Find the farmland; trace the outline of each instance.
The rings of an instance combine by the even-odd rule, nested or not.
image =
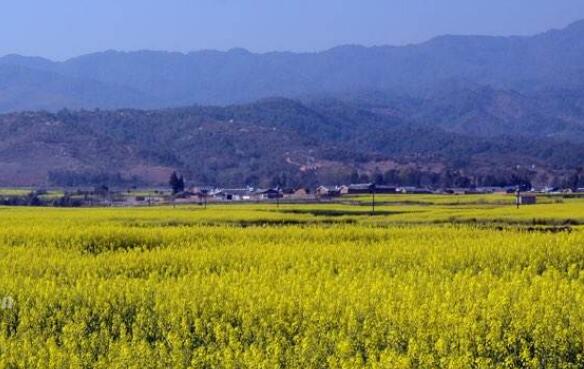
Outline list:
[[[379,196],[375,214],[371,216],[368,197],[357,197],[335,204],[257,204],[134,208],[100,208],[84,209],[3,207],[0,211],[0,368],[515,368],[578,368],[584,366],[584,199],[542,198],[537,205],[514,208],[513,198],[505,195],[465,196]]]

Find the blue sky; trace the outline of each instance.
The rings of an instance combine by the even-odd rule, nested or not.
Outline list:
[[[384,44],[399,45],[424,41],[436,35],[447,34],[527,35],[553,28],[561,28],[574,21],[584,18],[584,0],[166,0],[11,0],[2,3],[0,15],[0,55],[12,53],[41,56],[60,60],[86,53],[109,49],[126,50],[153,49],[185,52],[202,49],[215,49],[224,50],[235,47],[243,47],[256,52],[279,50],[316,51],[343,44],[379,45]]]

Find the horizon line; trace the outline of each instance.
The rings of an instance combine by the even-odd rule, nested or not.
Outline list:
[[[98,50],[62,59],[46,57],[37,55],[28,55],[17,53],[8,53],[0,56],[0,59],[11,57],[18,57],[36,59],[42,59],[54,63],[63,63],[87,56],[110,53],[127,54],[147,53],[148,52],[156,53],[179,54],[183,56],[187,56],[199,53],[218,53],[222,54],[233,53],[242,53],[259,56],[274,54],[294,54],[298,55],[309,54],[318,54],[330,52],[337,49],[350,48],[361,48],[365,49],[386,48],[397,48],[422,45],[444,37],[474,37],[497,38],[528,38],[546,34],[552,32],[564,31],[578,24],[584,24],[584,18],[570,23],[562,28],[553,28],[528,35],[498,35],[476,34],[442,34],[431,37],[423,41],[398,44],[377,44],[369,45],[353,43],[348,43],[340,44],[325,49],[311,50],[284,50],[256,51],[245,47],[237,46],[226,49],[196,49],[188,51],[156,49],[129,49],[125,50],[117,49],[112,49]]]

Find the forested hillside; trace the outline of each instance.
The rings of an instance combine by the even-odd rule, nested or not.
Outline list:
[[[576,140],[570,142],[562,138],[533,135],[529,130],[524,136],[512,131],[513,135],[496,134],[480,135],[458,130],[445,124],[429,124],[418,117],[423,111],[410,115],[404,107],[410,103],[393,104],[389,101],[363,105],[358,99],[346,100],[321,99],[304,102],[279,98],[263,100],[252,104],[217,107],[198,106],[159,110],[111,110],[10,113],[0,116],[0,177],[2,185],[49,185],[74,186],[106,184],[123,186],[166,183],[170,173],[175,170],[182,172],[190,183],[230,185],[313,185],[317,183],[337,183],[377,178],[396,179],[406,183],[431,185],[452,184],[452,178],[462,177],[482,185],[504,184],[517,179],[527,179],[547,183],[570,176],[584,165],[584,145]],[[576,133],[580,126],[575,124],[570,130]]]

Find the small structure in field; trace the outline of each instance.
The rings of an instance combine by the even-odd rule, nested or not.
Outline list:
[[[183,191],[175,194],[174,197],[177,199],[189,199],[195,195],[196,194],[190,191]]]
[[[518,198],[519,205],[535,205],[537,202],[537,196],[533,194],[520,194]]]
[[[253,189],[247,188],[237,188],[233,189],[223,189],[220,193],[215,195],[215,196],[220,198],[226,201],[248,201],[252,199],[253,193]]]
[[[405,186],[407,187],[401,187],[397,189],[398,194],[399,193],[406,194],[431,194],[434,193],[430,190],[425,188],[421,188],[409,186]]]
[[[372,193],[373,185],[372,183],[366,183],[362,184],[352,184],[348,186],[348,194],[368,194]]]
[[[257,200],[262,200],[279,199],[283,197],[283,194],[281,190],[277,188],[272,188],[270,189],[259,189],[254,192],[254,195]]]
[[[305,198],[309,196],[310,196],[310,189],[302,187],[294,189],[293,189],[291,193],[287,195],[289,196],[287,197],[296,198]]]
[[[318,197],[337,197],[341,195],[341,191],[339,187],[335,186],[319,186],[315,191],[315,195]]]
[[[397,188],[392,186],[373,184],[375,183],[367,183],[363,184],[352,184],[348,186],[344,186],[345,188],[341,187],[341,194],[370,194],[374,192],[378,194],[393,194],[397,193]]]
[[[397,193],[397,191],[396,187],[384,185],[376,185],[375,188],[375,192],[378,194],[393,194]]]

